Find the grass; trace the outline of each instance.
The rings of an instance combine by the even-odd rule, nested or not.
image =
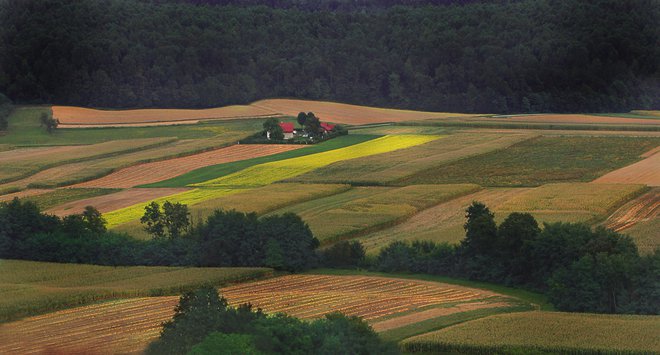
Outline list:
[[[120,191],[117,189],[101,189],[99,188],[83,189],[74,188],[76,189],[60,189],[34,196],[25,197],[21,200],[26,201],[30,201],[36,203],[39,208],[44,211],[62,204],[73,201],[114,193]]]
[[[398,183],[407,184],[452,183],[474,183],[484,186],[537,186],[548,183],[559,182],[583,182],[590,181],[608,172],[630,164],[640,160],[640,155],[660,144],[660,138],[614,137],[565,137],[545,136],[524,141],[507,148],[428,169],[403,179]]]
[[[342,193],[293,205],[271,212],[271,214],[279,214],[287,212],[297,213],[310,227],[316,237],[324,244],[332,243],[338,240],[356,237],[363,234],[399,223],[421,210],[448,200],[476,191],[480,188],[475,185],[417,185],[400,188],[386,187],[358,187]]]
[[[241,161],[200,168],[172,179],[166,180],[156,183],[144,185],[138,187],[182,187],[229,175],[256,165],[288,159],[300,157],[323,152],[346,147],[356,144],[363,143],[379,137],[372,135],[351,135],[338,137],[324,142],[301,149],[258,158],[249,159]]]
[[[312,171],[292,179],[290,181],[321,182],[364,184],[370,184],[374,185],[387,184],[433,167],[442,165],[450,162],[504,148],[533,136],[529,135],[512,134],[456,133],[428,143],[409,148],[381,154],[338,162]]]
[[[340,161],[379,154],[423,144],[439,138],[435,136],[417,135],[395,135],[377,138],[370,141],[307,156],[276,161],[253,166],[235,173],[193,185],[194,186],[223,186],[246,187],[261,186],[300,175],[318,168]]]
[[[523,312],[525,313],[502,314],[471,321],[433,332],[408,339],[402,342],[402,347],[406,350],[412,352],[420,351],[474,353],[502,353],[516,351],[522,353],[532,352],[541,353],[605,354],[610,353],[624,354],[633,353],[646,354],[660,352],[660,316],[604,315],[546,312]]]
[[[191,125],[136,127],[104,128],[91,128],[57,129],[53,134],[49,134],[40,125],[39,118],[42,113],[50,114],[50,107],[39,106],[17,107],[10,116],[7,134],[0,136],[0,144],[7,144],[15,146],[75,145],[84,144],[92,144],[116,140],[120,140],[144,138],[173,137],[180,139],[198,139],[215,137],[233,132],[236,141],[261,129],[263,119],[246,119],[218,122],[208,122]]]
[[[76,264],[65,264],[12,260],[0,260],[0,323],[28,316],[91,303],[103,300],[147,296],[175,295],[207,283],[219,285],[237,281],[262,277],[270,274],[272,270],[265,268],[204,268],[182,267],[116,267]]]

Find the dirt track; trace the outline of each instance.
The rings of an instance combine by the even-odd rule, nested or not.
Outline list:
[[[237,145],[183,157],[149,163],[141,164],[122,169],[101,178],[74,185],[71,187],[83,187],[126,188],[166,180],[202,167],[260,157],[302,148],[305,145],[266,145]]]
[[[653,190],[627,203],[610,216],[604,224],[606,227],[618,232],[631,227],[639,222],[646,221],[660,217],[660,188],[654,188]]]

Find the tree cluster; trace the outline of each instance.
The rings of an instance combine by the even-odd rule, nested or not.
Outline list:
[[[0,94],[0,131],[6,131],[8,128],[8,118],[13,109],[13,106],[11,101],[8,97],[1,93]]]
[[[560,310],[582,312],[660,314],[660,305],[656,301],[660,295],[660,250],[649,256],[640,256],[633,241],[628,237],[600,227],[594,230],[586,224],[560,223],[545,224],[542,230],[532,215],[525,213],[512,213],[497,227],[493,214],[484,204],[474,202],[467,210],[466,236],[459,246],[426,242],[394,242],[382,250],[376,259],[374,267],[380,271],[426,273],[453,276],[523,287],[546,293],[551,303]]]
[[[0,203],[0,258],[58,262],[110,265],[191,266],[265,266],[288,271],[302,271],[316,265],[318,261],[315,249],[320,245],[305,223],[295,213],[258,219],[255,214],[248,214],[231,211],[216,211],[205,221],[185,232],[172,224],[157,228],[158,223],[166,223],[160,216],[155,223],[148,222],[147,226],[154,234],[155,238],[148,240],[138,240],[127,235],[106,231],[104,219],[98,211],[89,207],[80,215],[72,215],[62,218],[41,213],[36,204],[15,199],[10,202]],[[183,214],[183,205],[168,204],[176,210],[173,216]],[[146,216],[153,217],[156,209],[154,204],[147,206]],[[161,214],[168,216],[167,208]]]
[[[249,303],[235,308],[229,307],[225,298],[219,296],[216,289],[212,287],[206,287],[184,294],[181,298],[173,319],[166,323],[159,339],[150,345],[146,354],[322,354],[395,354],[399,352],[395,345],[384,343],[367,323],[356,317],[348,317],[338,313],[327,314],[324,319],[308,322],[281,314],[268,316],[259,310],[253,310]]]
[[[357,1],[325,1],[316,6],[313,1],[288,1],[289,6],[270,1],[250,1],[264,6],[241,6],[238,1],[211,1],[219,6],[198,5],[209,1],[58,0],[0,1],[0,90],[18,103],[44,103],[104,107],[204,107],[246,103],[269,97],[290,97],[327,100],[366,105],[440,111],[495,113],[538,112],[605,112],[660,108],[659,46],[657,20],[660,16],[660,3],[653,0],[583,0],[459,1],[462,5],[434,6],[435,1],[423,1],[429,6],[409,6],[413,1],[372,0],[378,11],[368,11]],[[341,6],[345,11],[333,11],[333,3]]]

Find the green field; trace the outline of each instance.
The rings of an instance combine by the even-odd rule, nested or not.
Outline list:
[[[23,198],[24,201],[31,201],[37,204],[38,207],[43,211],[62,204],[73,201],[99,196],[113,193],[119,191],[118,189],[82,188],[73,188],[69,189],[59,189],[42,194]]]
[[[479,189],[477,185],[417,185],[400,188],[388,187],[356,187],[346,192],[294,205],[273,211],[271,214],[279,214],[289,212],[297,213],[310,227],[314,234],[323,244],[346,238],[355,237],[368,232],[397,224],[424,209],[459,196],[468,194]]]
[[[630,228],[621,231],[620,233],[628,235],[633,238],[641,254],[650,254],[660,248],[660,218],[653,218],[649,220],[638,222]]]
[[[220,285],[236,281],[263,277],[271,274],[271,269],[263,268],[204,268],[182,267],[116,267],[76,264],[64,264],[0,259],[0,323],[27,316],[110,299],[150,296],[176,295],[204,284]]]
[[[9,117],[9,126],[7,134],[0,136],[0,143],[15,146],[35,146],[92,144],[115,140],[120,140],[146,138],[171,137],[182,139],[194,139],[213,138],[221,135],[233,136],[235,141],[248,136],[260,130],[264,119],[245,119],[217,122],[210,122],[188,125],[160,126],[144,127],[91,128],[59,129],[49,135],[40,124],[39,118],[41,114],[50,112],[50,107],[35,106],[33,107],[17,107]]]
[[[386,184],[426,170],[434,166],[438,166],[469,157],[505,148],[520,141],[533,137],[533,135],[521,134],[456,133],[425,144],[409,148],[372,156],[339,162],[317,169],[292,179],[290,181],[311,182],[323,182],[369,184]]]
[[[660,352],[660,316],[603,315],[547,312],[527,312],[491,316],[471,321],[408,339],[402,342],[402,347],[409,352],[478,353],[547,353],[598,354],[613,354],[630,353],[647,354]]]
[[[166,180],[156,183],[140,186],[138,187],[183,187],[190,185],[225,176],[256,165],[304,156],[346,147],[356,144],[363,143],[379,137],[374,135],[358,135],[350,134],[304,148],[267,156],[200,168],[172,179]]]
[[[640,155],[660,144],[660,138],[614,137],[572,137],[544,136],[524,141],[504,149],[465,159],[425,170],[399,181],[402,184],[457,183],[474,183],[483,186],[537,186],[548,183],[559,182],[583,182],[590,181],[608,172],[640,160]]]

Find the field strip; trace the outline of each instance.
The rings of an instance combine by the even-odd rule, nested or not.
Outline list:
[[[164,196],[168,196],[190,190],[186,188],[133,188],[106,195],[100,196],[74,201],[57,206],[46,211],[46,213],[62,216],[73,214],[81,213],[86,206],[93,206],[102,213],[105,213],[144,202],[150,201]]]
[[[494,209],[509,199],[531,189],[527,188],[490,188],[459,197],[421,211],[414,215],[406,221],[395,226],[358,238],[365,248],[368,254],[374,254],[393,241],[433,240],[439,242],[444,241],[452,243],[462,240],[465,234],[463,227],[465,220],[465,209],[474,201],[479,201]]]
[[[191,206],[206,200],[213,199],[245,191],[244,189],[231,189],[221,188],[217,189],[212,188],[208,189],[194,189],[166,195],[140,203],[131,205],[107,212],[104,215],[107,222],[107,227],[112,228],[122,224],[137,220],[143,215],[145,206],[152,201],[157,203],[162,204],[168,201],[172,203],[181,203]]]
[[[100,178],[71,186],[72,187],[93,187],[126,188],[152,183],[172,178],[202,167],[271,155],[306,147],[302,145],[298,145],[252,144],[250,145],[235,145],[188,156],[155,162],[141,164],[122,169]]]
[[[650,186],[660,186],[660,152],[656,148],[651,152],[655,152],[643,160],[606,174],[594,180],[593,183],[611,183],[634,184],[644,184]]]
[[[263,186],[278,181],[294,177],[335,162],[379,154],[423,144],[441,138],[437,136],[411,135],[389,135],[346,147],[307,156],[295,158],[257,165],[233,174],[193,185],[194,186]]]
[[[307,112],[311,111],[323,121],[328,121],[336,123],[352,125],[358,125],[376,123],[394,122],[429,119],[436,118],[459,117],[470,117],[475,115],[469,114],[438,112],[431,112],[391,109],[352,105],[334,102],[301,100],[289,99],[269,99],[257,101],[251,104],[251,106],[261,108],[265,110],[291,116],[295,116],[302,111]]]
[[[633,118],[622,117],[602,116],[579,114],[536,114],[534,115],[500,116],[488,117],[478,117],[474,121],[495,122],[536,123],[571,124],[605,124],[620,125],[624,124],[635,125],[643,125],[660,126],[660,121],[651,119]]]
[[[3,195],[0,195],[0,202],[4,202],[13,200],[15,198],[19,198],[21,199],[27,197],[40,195],[46,193],[53,191],[52,189],[27,189],[29,190],[25,190],[7,194]]]
[[[226,176],[191,186],[203,187],[157,199],[156,202],[161,203],[168,201],[174,203],[178,202],[192,206],[198,203],[270,184],[277,181],[302,174],[306,172],[337,161],[386,152],[429,142],[439,138],[434,136],[385,136],[346,147],[300,157],[256,165]],[[104,215],[110,228],[138,219],[143,215],[146,202],[110,212]]]
[[[511,305],[509,303],[501,302],[488,303],[488,302],[479,301],[477,302],[461,303],[454,306],[442,308],[434,308],[423,311],[405,315],[373,323],[372,326],[375,331],[380,332],[398,328],[423,321],[452,314],[470,311],[480,309],[506,307]]]
[[[660,188],[654,188],[649,192],[625,204],[616,211],[604,222],[604,226],[618,232],[631,227],[640,222],[648,221],[660,217]]]
[[[238,284],[222,288],[221,292],[233,306],[249,302],[269,313],[280,310],[294,316],[299,315],[306,319],[317,318],[333,311],[340,311],[374,321],[400,313],[406,313],[406,322],[413,322],[414,311],[426,307],[459,301],[472,302],[460,307],[484,307],[481,300],[498,295],[491,292],[435,282],[381,277],[359,276],[289,275],[276,278]],[[0,354],[23,354],[52,352],[68,352],[130,353],[143,351],[150,342],[158,337],[163,322],[172,318],[179,297],[154,297],[150,298],[136,298],[107,302],[55,312],[0,325]],[[428,309],[419,313],[428,317]],[[455,307],[438,309],[451,310]],[[433,317],[443,316],[434,313]]]
[[[99,110],[79,107],[63,106],[52,106],[53,117],[60,120],[60,123],[68,128],[99,126],[119,126],[126,125],[130,126],[181,123],[196,123],[202,120],[224,120],[242,118],[267,117],[275,115],[272,111],[254,106],[236,105],[216,108],[195,110],[191,109],[148,109],[126,110]]]
[[[402,345],[403,349],[409,352],[440,353],[468,352],[483,353],[498,353],[516,351],[515,353],[583,353],[652,354],[660,352],[660,316],[614,315],[576,313],[542,312],[537,311],[495,315],[466,322],[403,340]]]

